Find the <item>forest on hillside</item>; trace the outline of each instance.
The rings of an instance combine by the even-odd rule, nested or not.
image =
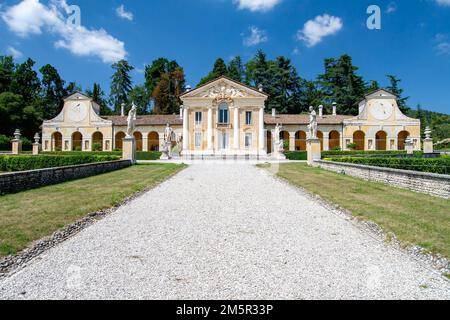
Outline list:
[[[358,105],[365,95],[380,88],[379,82],[373,79],[367,80],[358,74],[359,68],[353,64],[352,58],[346,54],[336,58],[325,58],[323,72],[314,79],[303,79],[289,58],[280,56],[271,61],[261,49],[253,58],[245,62],[238,55],[227,63],[221,58],[217,59],[211,69],[201,80],[198,86],[223,75],[256,88],[260,86],[271,96],[265,104],[268,112],[274,107],[278,113],[298,114],[307,112],[310,105],[316,106],[323,105],[330,114],[333,102],[337,103],[339,114],[357,115]],[[35,62],[30,57],[22,63],[16,63],[12,56],[0,56],[0,144],[11,137],[15,129],[20,129],[26,139],[30,139],[39,131],[44,119],[52,119],[59,113],[63,105],[63,98],[73,92],[84,90],[77,82],[63,80],[56,68],[48,63],[36,71]],[[181,102],[179,98],[186,88],[185,71],[176,61],[160,57],[145,67],[145,83],[134,84],[131,74],[134,68],[128,61],[122,60],[113,64],[108,96],[98,83],[93,83],[92,88],[85,88],[84,92],[93,98],[101,107],[101,115],[119,114],[121,105],[125,103],[127,111],[133,102],[138,108],[138,114],[171,114],[178,113]],[[432,127],[434,140],[439,141],[450,137],[450,115],[428,111],[426,106],[410,106],[401,84],[401,80],[394,75],[386,75],[389,85],[384,88],[398,96],[399,107],[405,114],[422,120],[423,132],[426,126]]]

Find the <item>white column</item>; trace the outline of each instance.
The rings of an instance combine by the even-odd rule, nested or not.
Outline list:
[[[208,120],[207,139],[207,146],[208,150],[213,150],[213,111],[211,107],[209,108],[208,109]]]
[[[189,123],[188,114],[188,110],[184,105],[183,110],[183,151],[188,151],[189,149]]]
[[[264,112],[265,114],[264,106],[262,106],[260,110],[259,117],[259,148],[260,152],[265,150],[265,146],[264,127]]]
[[[234,130],[234,149],[238,150],[240,148],[239,133],[240,128],[239,127],[239,109],[240,108],[236,107],[234,109],[234,124],[233,122]]]

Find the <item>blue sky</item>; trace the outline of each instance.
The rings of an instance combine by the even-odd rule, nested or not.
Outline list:
[[[350,54],[366,80],[378,80],[382,86],[387,85],[385,74],[393,74],[402,79],[406,95],[410,96],[409,104],[414,107],[419,103],[431,110],[450,113],[450,0],[397,0],[393,1],[367,0],[154,0],[53,0],[49,1],[29,0],[0,1],[0,54],[14,54],[19,62],[31,56],[40,66],[47,63],[54,65],[66,81],[76,81],[85,89],[90,88],[94,82],[100,83],[105,91],[109,91],[110,63],[120,58],[127,58],[136,69],[133,73],[134,84],[142,83],[144,65],[159,57],[174,59],[184,67],[189,85],[195,86],[199,79],[209,72],[216,58],[221,57],[228,60],[237,54],[248,60],[261,48],[272,58],[281,55],[289,57],[302,77],[313,79],[323,71],[323,58],[336,57],[344,53]],[[381,8],[381,30],[369,30],[366,25],[368,6],[374,4]],[[65,25],[68,16],[65,11],[68,5],[78,5],[81,10],[81,27],[76,30]]]

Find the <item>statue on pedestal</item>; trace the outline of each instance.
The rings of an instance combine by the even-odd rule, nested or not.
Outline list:
[[[168,160],[172,158],[172,145],[174,133],[173,129],[169,126],[171,125],[167,123],[164,135],[164,144],[162,150],[162,155],[160,159],[163,160]]]
[[[137,109],[134,103],[133,102],[131,110],[129,112],[127,120],[127,131],[126,136],[127,138],[131,138],[135,129],[135,125],[137,113]]]
[[[286,159],[283,153],[284,153],[284,141],[281,137],[282,125],[278,124],[277,124],[273,133],[274,137],[274,149],[272,155],[272,157],[279,160],[283,160]]]
[[[317,139],[318,124],[317,121],[317,115],[313,107],[311,105],[310,110],[310,119],[308,127],[308,139]]]

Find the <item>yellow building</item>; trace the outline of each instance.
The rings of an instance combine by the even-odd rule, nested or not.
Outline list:
[[[291,151],[306,150],[307,128],[309,120],[309,115],[289,115],[265,114],[264,107],[268,95],[261,91],[224,77],[217,79],[185,93],[180,97],[183,103],[179,115],[160,115],[138,116],[136,120],[136,129],[134,133],[138,151],[156,151],[161,149],[164,144],[164,134],[167,123],[171,126],[175,134],[174,140],[182,142],[182,156],[266,156],[272,152],[275,126],[280,123],[283,127],[281,136]],[[399,109],[394,95],[384,90],[380,90],[367,96],[360,104],[359,115],[355,117],[336,114],[336,106],[331,114],[323,114],[323,109],[319,106],[318,115],[318,137],[321,141],[322,151],[339,148],[346,150],[351,146],[359,150],[403,150],[405,140],[408,136],[412,138],[415,150],[421,150],[420,121],[406,117]],[[43,151],[60,150],[64,151],[79,150],[85,151],[98,150],[109,151],[122,148],[122,143],[127,127],[127,116],[99,117],[100,107],[87,96],[80,93],[75,93],[64,100],[64,108],[55,119],[43,122]]]

